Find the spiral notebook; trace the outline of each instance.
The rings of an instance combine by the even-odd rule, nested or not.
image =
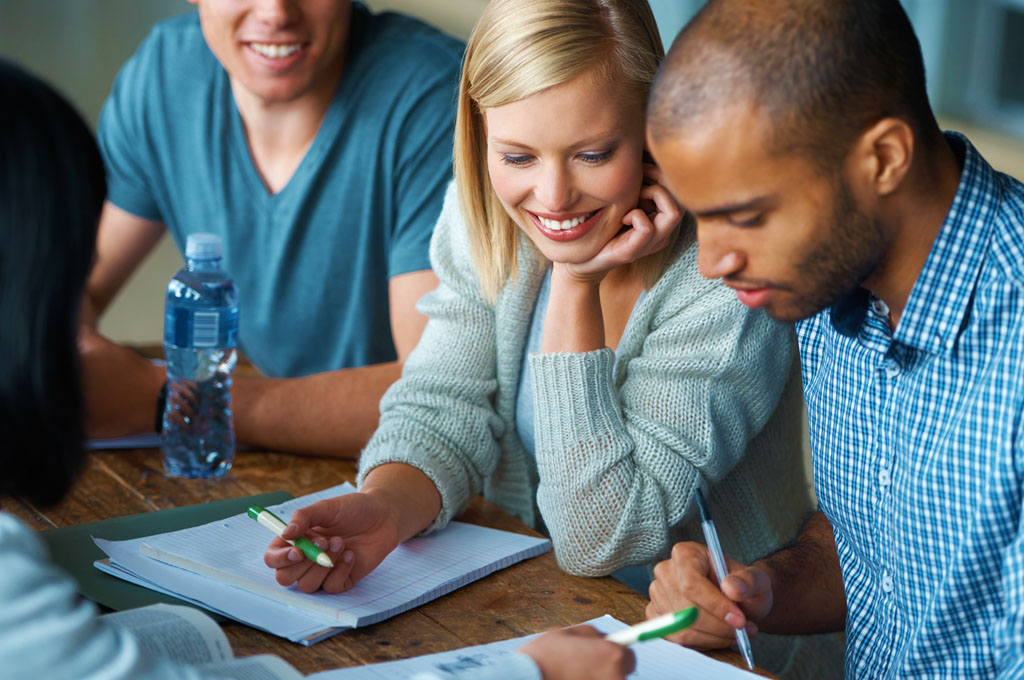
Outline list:
[[[400,545],[374,571],[348,591],[337,594],[300,592],[295,586],[285,588],[275,583],[274,572],[263,564],[263,554],[273,535],[243,513],[205,525],[123,542],[96,540],[98,546],[112,558],[104,570],[127,572],[162,589],[230,617],[293,640],[317,627],[335,629],[370,625],[434,599],[493,572],[550,550],[549,540],[452,521],[447,528],[430,536],[416,537]],[[294,510],[319,500],[355,491],[349,483],[275,505],[270,508],[286,522]],[[292,631],[286,631],[277,622],[279,617],[290,616]],[[294,623],[296,616],[310,624],[300,632]],[[254,597],[238,598],[242,592]],[[224,585],[235,589],[225,593]]]

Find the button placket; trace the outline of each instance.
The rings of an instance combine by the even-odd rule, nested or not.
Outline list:
[[[889,468],[883,464],[881,468],[878,473],[878,483],[882,488],[884,492],[888,488],[891,483],[891,473]]]
[[[881,587],[883,591],[888,594],[894,590],[895,586],[894,580],[891,574],[888,570],[885,570],[882,575],[881,582]]]

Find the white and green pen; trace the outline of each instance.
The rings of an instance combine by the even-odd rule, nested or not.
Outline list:
[[[307,558],[324,567],[333,568],[334,564],[328,555],[311,541],[303,536],[294,540],[282,539],[300,550]],[[249,517],[253,519],[280,537],[287,526],[283,521],[271,512],[259,506],[250,506],[247,512]]]
[[[724,554],[702,490],[696,489],[696,496],[701,522],[702,529],[705,536],[706,543],[719,584],[725,579],[728,574]],[[735,628],[735,635],[740,652],[750,671],[754,666],[752,651],[748,635],[744,628]]]
[[[663,615],[625,629],[608,634],[605,639],[625,646],[639,642],[663,637],[689,627],[697,619],[698,609],[694,606],[672,613]]]

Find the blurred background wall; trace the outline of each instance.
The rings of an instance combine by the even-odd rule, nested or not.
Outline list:
[[[945,127],[964,130],[997,168],[1024,179],[1024,0],[902,0],[919,34],[929,76],[929,93]],[[64,91],[93,125],[119,66],[132,54],[155,21],[194,9],[185,0],[0,0],[0,55],[14,59]],[[170,241],[164,237],[156,251],[133,276],[100,322],[101,331],[120,342],[157,343],[161,336],[163,287],[182,261]],[[375,11],[394,10],[416,15],[459,38],[466,39],[487,0],[365,0]],[[695,11],[703,4],[703,0],[651,0],[666,46]]]

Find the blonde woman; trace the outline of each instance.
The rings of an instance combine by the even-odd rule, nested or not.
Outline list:
[[[645,99],[664,49],[645,0],[492,0],[468,42],[462,73],[455,145],[456,180],[450,188],[432,240],[431,261],[442,285],[419,303],[431,320],[398,381],[381,400],[381,424],[361,456],[358,493],[320,503],[295,513],[288,538],[312,529],[336,557],[333,571],[312,565],[279,539],[265,555],[281,584],[337,592],[368,574],[401,540],[442,528],[479,492],[551,537],[559,563],[569,573],[594,577],[665,558],[675,541],[700,537],[693,491],[706,486],[726,551],[739,559],[761,557],[795,532],[811,508],[800,453],[800,396],[791,330],[740,304],[727,288],[699,276],[694,229],[643,161]],[[781,671],[801,642],[762,639],[754,643],[758,662]],[[810,659],[801,663],[815,678],[829,675]]]

